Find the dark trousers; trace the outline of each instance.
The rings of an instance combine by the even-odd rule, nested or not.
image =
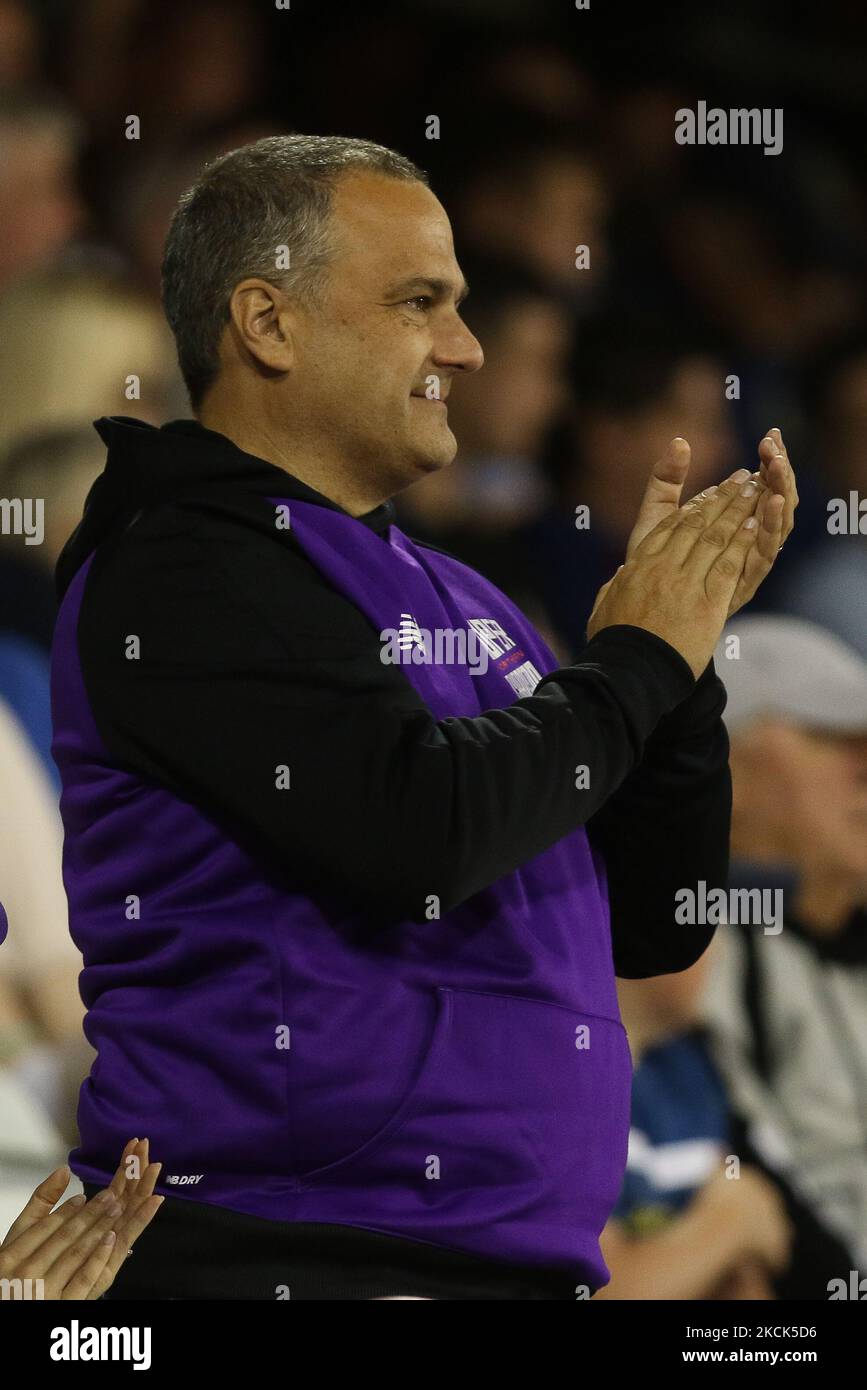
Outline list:
[[[104,1299],[113,1300],[360,1300],[409,1295],[437,1299],[496,1300],[574,1299],[574,1279],[566,1275],[519,1269],[440,1248],[347,1226],[269,1221],[194,1201],[167,1196],[156,1216],[137,1241]],[[101,1189],[96,1185],[83,1184],[88,1200]]]

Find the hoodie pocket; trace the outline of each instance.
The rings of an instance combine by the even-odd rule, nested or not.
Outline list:
[[[428,1049],[410,1092],[384,1127],[353,1154],[303,1176],[302,1189],[411,1187],[426,1204],[485,1190],[491,1221],[513,1219],[518,1210],[545,1225],[562,1221],[600,1231],[619,1193],[626,1159],[632,1066],[626,1034],[620,1021],[524,997],[440,987],[435,1023]]]

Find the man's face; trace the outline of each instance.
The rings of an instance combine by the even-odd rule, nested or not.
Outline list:
[[[15,144],[4,139],[0,162],[0,283],[51,258],[75,232],[82,219],[82,210],[74,187],[73,150],[48,132],[33,132],[25,135]]]
[[[784,861],[820,873],[838,873],[867,879],[867,736],[841,736],[822,730],[808,730],[794,723],[770,718],[732,735],[734,817],[753,816],[760,828],[756,833],[756,858],[763,857],[763,850],[771,850]]]
[[[466,289],[455,255],[449,221],[440,203],[424,185],[364,173],[346,176],[335,185],[330,233],[334,246],[323,303],[299,315],[297,364],[287,376],[287,400],[296,420],[305,420],[327,436],[327,446],[382,483],[385,496],[452,462],[458,445],[449,427],[446,401],[456,375],[478,369],[484,361],[481,346],[460,318],[458,307]]]

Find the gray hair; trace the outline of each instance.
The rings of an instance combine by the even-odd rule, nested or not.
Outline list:
[[[180,369],[195,411],[219,371],[219,342],[229,317],[229,302],[234,287],[246,277],[259,277],[308,304],[319,301],[327,279],[327,267],[333,253],[328,226],[334,184],[343,174],[367,170],[400,180],[428,182],[426,174],[408,159],[387,148],[365,140],[329,136],[285,135],[268,137],[228,153],[207,164],[196,183],[181,196],[173,215],[165,245],[162,273],[163,306],[175,338]],[[290,269],[276,269],[281,246],[290,248]]]

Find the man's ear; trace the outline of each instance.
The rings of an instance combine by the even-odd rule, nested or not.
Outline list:
[[[230,333],[239,355],[252,357],[255,361],[271,371],[284,372],[291,370],[296,361],[295,316],[289,299],[283,292],[266,280],[252,278],[241,281],[234,289],[230,299]]]

